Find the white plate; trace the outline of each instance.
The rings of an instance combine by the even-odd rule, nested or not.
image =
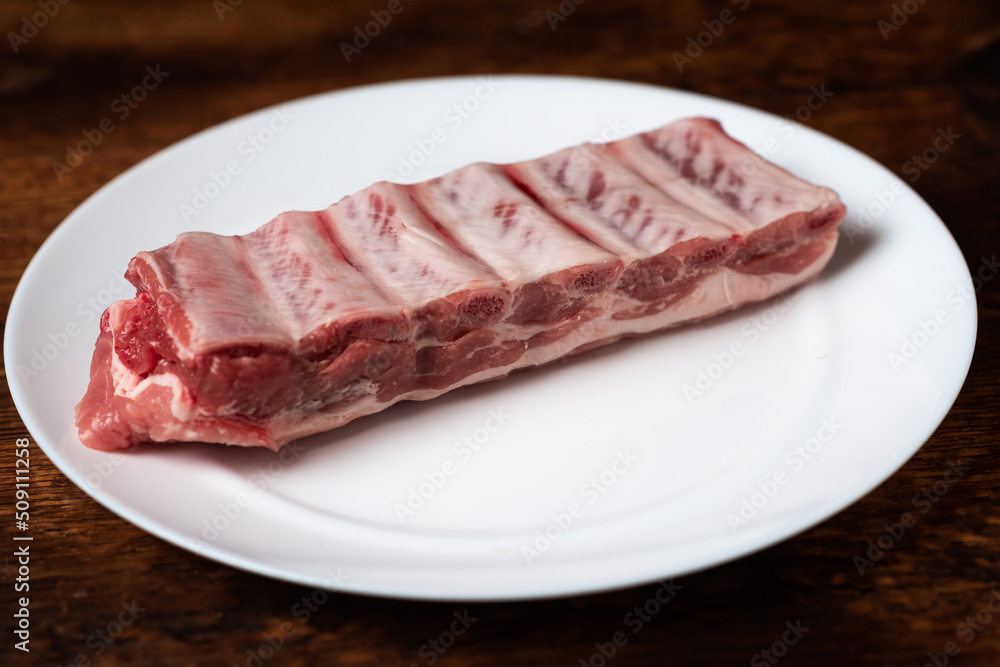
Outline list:
[[[121,175],[77,208],[45,243],[27,269],[11,305],[4,347],[8,381],[24,423],[45,453],[69,478],[112,511],[165,540],[232,566],[303,584],[377,595],[431,599],[518,599],[590,592],[676,576],[746,555],[813,526],[864,496],[906,461],[942,421],[964,382],[976,338],[976,311],[969,272],[954,242],[936,214],[892,173],[843,143],[771,115],[717,99],[633,83],[558,77],[438,78],[378,85],[319,95],[244,116],[181,141]],[[247,233],[285,209],[317,209],[419,161],[407,180],[421,180],[473,161],[515,162],[584,141],[617,138],[694,114],[717,117],[729,132],[795,173],[837,190],[849,208],[847,234],[822,276],[785,302],[770,303],[652,337],[619,344],[496,383],[460,390],[427,403],[409,403],[291,446],[282,458],[266,451],[191,444],[144,446],[136,454],[110,455],[81,447],[73,426],[73,407],[85,390],[99,311],[113,299],[132,296],[118,277],[134,252],[167,244],[182,230]],[[428,496],[412,515],[398,516],[411,490]],[[187,221],[180,205],[208,205]],[[733,342],[742,344],[742,355],[725,357]]]

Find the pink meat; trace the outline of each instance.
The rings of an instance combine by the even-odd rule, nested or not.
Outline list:
[[[592,243],[561,223],[507,178],[501,165],[474,164],[435,179],[410,186],[414,199],[448,236],[475,255],[479,261],[491,267],[511,290],[513,300],[507,322],[518,324],[559,322],[578,312],[589,303],[593,293],[606,287],[621,271],[623,263],[620,257]]]
[[[753,154],[710,119],[690,119],[611,144],[574,147],[539,159],[508,165],[474,164],[410,187],[380,182],[317,213],[288,212],[244,237],[188,232],[166,247],[136,255],[125,276],[137,287],[136,298],[113,303],[104,314],[91,368],[91,383],[76,412],[81,442],[93,448],[111,450],[144,441],[205,441],[276,449],[296,438],[333,428],[403,400],[425,400],[463,385],[499,378],[517,369],[544,364],[585,349],[699,319],[769,297],[815,277],[833,253],[844,208],[833,191],[804,182]]]

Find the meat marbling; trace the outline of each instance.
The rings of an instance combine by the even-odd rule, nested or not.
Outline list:
[[[517,369],[544,364],[589,348],[706,317],[779,294],[816,276],[832,255],[845,209],[834,192],[801,180],[755,155],[710,119],[694,118],[609,144],[579,146],[513,165],[474,164],[413,186],[379,182],[319,212],[287,212],[244,237],[187,232],[162,249],[137,254],[125,275],[138,289],[135,298],[113,303],[102,316],[88,391],[75,410],[81,442],[108,451],[144,441],[205,441],[276,449],[296,438],[334,428],[403,400],[426,400],[463,385],[499,378]]]

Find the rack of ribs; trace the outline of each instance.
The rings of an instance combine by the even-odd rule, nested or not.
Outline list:
[[[403,400],[426,400],[463,385],[492,380],[626,337],[650,333],[766,299],[816,277],[833,253],[845,210],[834,191],[810,184],[755,155],[710,119],[693,118],[608,144],[587,144],[515,164],[473,164],[428,181],[407,185],[379,182],[318,212],[286,212],[244,237],[185,232],[168,246],[134,256],[125,276],[138,289],[135,298],[114,302],[102,316],[88,391],[75,410],[80,439],[88,447],[110,451],[144,441],[203,441],[277,449],[294,439],[334,428]]]

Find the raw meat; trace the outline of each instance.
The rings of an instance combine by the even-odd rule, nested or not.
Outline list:
[[[319,212],[288,212],[244,237],[188,232],[166,247],[136,255],[125,276],[137,287],[137,297],[112,304],[102,317],[88,391],[76,410],[81,442],[107,451],[144,441],[206,441],[276,449],[296,438],[334,428],[403,400],[425,400],[460,386],[499,378],[517,369],[544,364],[589,348],[706,317],[769,297],[815,277],[833,254],[844,209],[834,192],[805,182],[758,157],[708,119],[689,119],[611,144],[576,146],[539,159],[509,165],[474,164],[413,186],[379,182]]]

